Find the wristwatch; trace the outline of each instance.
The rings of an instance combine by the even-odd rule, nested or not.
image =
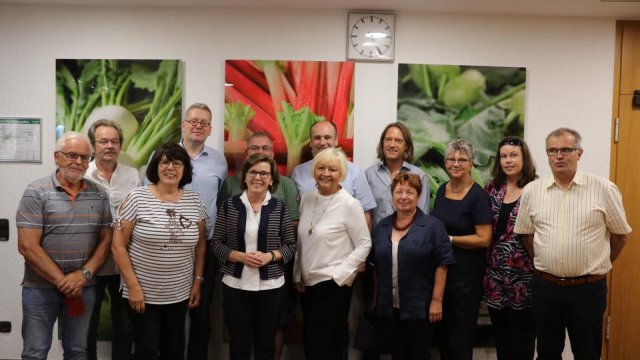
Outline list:
[[[81,270],[83,277],[85,280],[89,281],[93,280],[95,276],[93,272],[83,267]]]

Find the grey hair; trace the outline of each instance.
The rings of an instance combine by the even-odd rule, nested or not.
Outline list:
[[[68,131],[63,134],[58,138],[56,142],[55,151],[61,151],[64,146],[68,140],[76,138],[86,141],[86,142],[89,146],[91,154],[92,152],[93,154],[93,147],[90,140],[88,136],[79,132],[73,131]]]
[[[570,128],[564,127],[562,127],[555,130],[554,130],[546,137],[545,142],[545,147],[548,142],[549,139],[553,137],[558,137],[562,135],[568,134],[574,137],[575,143],[575,147],[579,149],[582,149],[581,144],[581,139],[582,141],[581,135],[575,130]]]
[[[475,162],[475,152],[472,144],[468,140],[462,139],[457,139],[450,142],[446,145],[445,152],[445,157],[448,157],[448,155],[454,153],[452,152],[458,151],[465,154],[469,157],[472,162]]]
[[[319,163],[337,162],[340,169],[340,182],[344,181],[347,175],[347,159],[345,153],[341,149],[337,148],[330,147],[321,151],[314,156],[312,164],[312,175],[314,178],[314,172]]]

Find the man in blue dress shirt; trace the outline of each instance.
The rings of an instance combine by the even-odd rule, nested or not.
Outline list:
[[[218,192],[227,174],[227,161],[222,153],[204,144],[211,132],[211,126],[212,116],[211,111],[207,105],[200,103],[195,103],[187,109],[182,125],[182,137],[181,144],[190,155],[193,172],[193,181],[185,187],[190,188],[199,194],[207,209],[209,220],[207,239],[211,238],[217,214],[217,209],[216,205]],[[208,360],[208,345],[210,329],[209,312],[213,293],[216,265],[215,257],[208,246],[207,250],[203,283],[202,285],[200,306],[189,311],[190,325],[188,349],[188,360]]]
[[[371,212],[376,206],[376,202],[370,189],[363,171],[356,165],[351,162],[347,162],[347,177],[341,184],[342,187],[360,202],[365,212],[365,216],[369,228],[371,228]],[[338,146],[337,130],[334,124],[328,121],[321,121],[315,123],[311,128],[310,147],[314,155],[326,148]],[[295,182],[299,192],[300,196],[314,189],[316,185],[316,181],[312,174],[312,159],[295,167],[291,177]]]

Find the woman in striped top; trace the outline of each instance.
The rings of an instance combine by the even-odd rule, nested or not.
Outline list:
[[[205,240],[207,212],[197,192],[182,188],[192,180],[192,169],[189,156],[179,144],[167,143],[158,148],[149,163],[146,174],[152,184],[134,189],[119,208],[112,245],[114,259],[121,271],[123,297],[128,299],[134,334],[135,350],[135,359],[182,359],[184,351],[184,326],[186,311],[199,305],[204,259],[206,248]]]
[[[223,284],[223,310],[228,327],[230,348],[230,359],[251,359],[252,340],[255,360],[274,360],[275,350],[275,336],[282,308],[284,277],[284,263],[293,259],[296,250],[295,235],[286,204],[282,201],[272,197],[269,191],[277,186],[279,178],[274,160],[263,154],[252,155],[243,165],[241,172],[241,186],[244,193],[226,199],[220,206],[213,235],[213,251],[222,262]]]

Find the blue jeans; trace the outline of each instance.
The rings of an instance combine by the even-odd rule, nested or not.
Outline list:
[[[64,297],[57,289],[45,288],[35,288],[23,287],[22,292],[23,321],[22,328],[23,346],[22,359],[46,359],[52,343],[54,324],[59,315],[64,360],[87,359],[87,336],[90,320],[96,297],[95,286],[87,286],[82,292],[82,297],[86,311],[83,315],[75,317],[69,317],[64,304]]]

